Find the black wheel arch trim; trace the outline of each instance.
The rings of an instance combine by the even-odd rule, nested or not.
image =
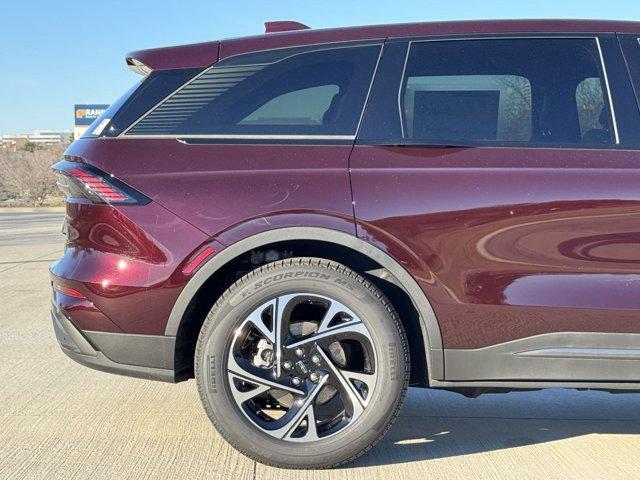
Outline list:
[[[316,227],[285,227],[259,233],[243,239],[223,249],[200,267],[182,290],[171,311],[165,330],[165,335],[175,337],[178,333],[186,312],[191,301],[205,282],[222,267],[239,256],[263,245],[286,241],[321,241],[346,247],[365,255],[389,271],[410,298],[419,315],[420,326],[422,330],[429,379],[444,380],[444,359],[441,333],[433,308],[414,278],[403,266],[387,253],[375,246],[353,235],[331,229]]]

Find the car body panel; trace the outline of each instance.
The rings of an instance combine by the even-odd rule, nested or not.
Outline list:
[[[209,239],[205,234],[154,202],[144,206],[124,206],[116,207],[74,202],[67,202],[68,241],[64,255],[51,268],[54,283],[73,288],[86,296],[90,305],[76,305],[66,313],[83,329],[99,331],[145,334],[163,334],[167,317],[182,287],[187,281],[180,268],[192,252]]]
[[[172,139],[119,139],[81,140],[70,147],[66,154],[81,156],[94,165],[114,175],[211,237],[221,235],[224,231],[240,224],[255,225],[253,234],[270,226],[270,216],[289,217],[289,223],[303,222],[306,215],[314,216],[309,225],[325,226],[355,233],[348,167],[348,159],[352,145],[267,145],[245,144],[188,144]]]
[[[434,307],[442,331],[444,348],[477,348],[543,333],[565,331],[640,332],[639,296],[640,233],[640,153],[631,151],[495,149],[487,148],[453,149],[393,148],[358,146],[350,158],[359,236],[384,248],[392,237],[414,255],[402,261],[418,280]]]

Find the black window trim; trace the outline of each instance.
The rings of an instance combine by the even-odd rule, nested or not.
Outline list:
[[[397,112],[400,124],[402,138],[391,142],[367,140],[363,145],[370,145],[420,147],[450,147],[473,148],[477,147],[496,148],[565,148],[591,150],[596,149],[610,149],[622,147],[612,93],[600,40],[602,33],[586,34],[578,34],[562,33],[554,34],[543,33],[539,34],[516,35],[512,34],[496,35],[478,35],[468,36],[464,35],[424,37],[409,39],[396,38],[387,40],[387,42],[392,40],[405,41],[406,45],[405,57],[397,93]],[[525,40],[527,39],[580,39],[595,40],[599,58],[599,68],[603,76],[605,85],[608,114],[613,128],[613,142],[609,144],[571,144],[561,143],[533,144],[529,142],[511,142],[489,141],[467,142],[460,145],[429,143],[409,139],[405,137],[404,122],[402,111],[402,96],[406,73],[406,69],[412,45],[416,43],[461,41],[496,40]]]
[[[638,74],[640,71],[640,65],[637,58],[631,58],[628,49],[629,45],[626,44],[627,40],[631,40],[631,42],[636,43],[638,48],[640,49],[640,36],[637,34],[617,34],[618,47],[620,48],[626,72],[633,92],[633,96],[636,100],[636,104],[640,111],[640,85],[637,80]]]
[[[363,120],[365,110],[384,48],[385,39],[372,39],[360,41],[332,42],[317,44],[285,47],[241,53],[225,58],[205,69],[170,93],[114,138],[141,139],[175,139],[184,144],[205,143],[209,140],[215,142],[220,141],[224,143],[251,143],[258,144],[262,143],[271,144],[284,141],[298,142],[308,144],[317,141],[322,144],[327,143],[352,144],[355,140]],[[296,56],[314,52],[351,48],[365,47],[367,46],[376,46],[380,47],[354,133],[349,135],[328,135],[318,134],[300,135],[278,134],[128,134],[128,132],[175,94],[214,68],[224,68],[228,60],[239,57],[289,49],[300,50],[281,58],[269,64],[255,63],[242,64],[246,66],[275,64]]]

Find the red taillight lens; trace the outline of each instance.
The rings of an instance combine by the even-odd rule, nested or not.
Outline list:
[[[189,275],[195,271],[203,262],[205,260],[216,251],[211,247],[207,247],[197,255],[184,267],[182,271],[184,275]]]
[[[65,295],[73,297],[82,299],[86,299],[86,296],[77,290],[62,286],[63,285],[55,285],[54,288],[57,291]]]
[[[126,194],[120,192],[115,188],[107,183],[100,177],[76,168],[77,169],[72,169],[68,172],[76,177],[85,187],[89,191],[97,195],[103,200],[107,202],[122,202],[128,199],[127,198]]]
[[[113,177],[90,165],[74,162],[63,161],[53,166],[57,177],[57,185],[68,198],[84,198],[96,203],[135,205],[143,205],[149,203],[150,199]]]

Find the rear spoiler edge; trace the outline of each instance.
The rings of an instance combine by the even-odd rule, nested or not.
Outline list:
[[[141,50],[128,53],[125,58],[127,66],[135,73],[145,76],[149,75],[152,71],[185,68],[206,68],[217,62],[219,57],[220,41],[203,43]]]

